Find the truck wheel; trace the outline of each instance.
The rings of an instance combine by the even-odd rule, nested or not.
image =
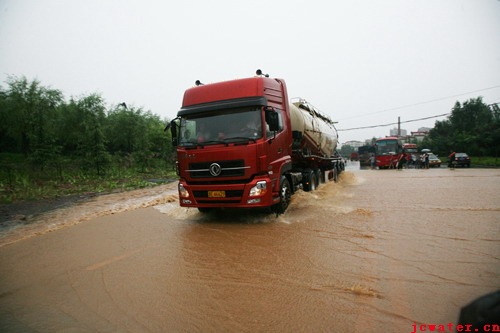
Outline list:
[[[322,178],[321,171],[320,169],[316,169],[314,173],[315,173],[316,181],[316,188],[318,188],[322,182]]]
[[[317,177],[315,175],[314,171],[309,169],[308,171],[307,169],[305,175],[304,180],[305,180],[303,184],[304,191],[306,191],[307,192],[316,190],[316,189],[318,185]]]
[[[334,167],[332,171],[333,173],[333,178],[332,178],[334,182],[337,182],[338,180],[338,172],[336,167]]]
[[[315,191],[318,188],[319,184],[318,179],[316,175],[316,174],[313,173],[311,177],[311,191]]]
[[[279,214],[283,214],[286,210],[291,200],[291,188],[288,179],[284,176],[281,177],[280,186],[280,202],[276,204],[271,207],[272,211],[278,215]]]

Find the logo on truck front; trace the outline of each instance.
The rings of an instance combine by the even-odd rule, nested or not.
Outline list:
[[[212,163],[209,167],[209,171],[211,175],[215,177],[215,176],[219,176],[221,172],[221,166],[217,163]]]

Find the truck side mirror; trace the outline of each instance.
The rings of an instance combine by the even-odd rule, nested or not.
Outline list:
[[[171,138],[172,144],[174,147],[178,145],[177,129],[177,125],[176,120],[178,119],[175,119],[170,122],[170,123],[167,127],[167,128],[170,127],[171,134]]]
[[[278,113],[272,108],[266,108],[265,113],[266,121],[269,126],[269,130],[275,132],[277,132],[279,129],[279,120]]]

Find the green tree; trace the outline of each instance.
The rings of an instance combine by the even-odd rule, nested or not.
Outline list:
[[[500,142],[500,109],[498,104],[489,105],[492,117],[492,121],[490,125],[485,129],[485,133],[483,133],[484,139],[484,146],[489,147],[487,155],[498,157],[500,152],[499,148]]]
[[[16,145],[9,150],[14,152],[19,151],[23,153],[28,157],[36,164],[42,167],[48,161],[58,154],[59,149],[55,143],[54,126],[57,108],[63,103],[63,94],[58,90],[49,88],[42,86],[38,80],[28,81],[25,76],[21,78],[13,77],[9,77],[7,81],[8,87],[4,94],[3,102],[4,106],[1,117],[5,124],[5,135],[12,139]]]
[[[171,163],[173,150],[167,135],[164,133],[165,123],[158,116],[153,114],[149,111],[144,112],[142,109],[136,109],[132,107],[128,109],[117,107],[108,116],[108,129],[110,137],[110,150],[120,155],[129,166],[135,165],[140,167],[142,171],[146,171],[157,160],[163,160],[167,165]]]
[[[458,150],[467,151],[473,155],[483,155],[488,153],[488,146],[485,142],[484,135],[493,123],[493,114],[487,105],[483,103],[482,98],[478,97],[464,102],[462,106],[457,102],[452,110],[450,121],[451,125],[454,130],[452,137],[452,143],[456,146]]]
[[[144,136],[146,128],[143,119],[141,109],[135,109],[134,107],[128,108],[117,106],[108,113],[106,131],[109,138],[108,146],[110,151],[114,153],[118,153],[123,155],[130,154],[141,149],[144,144]]]
[[[447,153],[451,150],[468,152],[469,154],[481,156],[488,155],[494,155],[495,151],[500,139],[500,134],[497,109],[491,108],[483,102],[481,97],[470,99],[462,104],[457,101],[452,109],[449,117],[445,120],[436,122],[434,127],[429,133],[429,135],[423,143],[435,151],[442,153]]]
[[[147,149],[151,158],[161,159],[163,161],[168,165],[172,159],[172,155],[175,151],[171,143],[170,136],[170,132],[165,133],[165,125],[167,122],[167,120],[161,120],[159,116],[155,115],[150,112],[146,112],[144,115],[146,124],[147,132]]]
[[[434,128],[430,131],[428,136],[418,145],[419,149],[424,148],[430,148],[432,151],[441,155],[448,153],[449,150],[453,148],[448,138],[450,138],[453,132],[452,126],[449,120],[445,120],[443,121],[436,121]]]
[[[76,109],[78,113],[80,122],[78,127],[79,139],[77,142],[77,154],[82,157],[84,161],[94,169],[98,175],[102,174],[109,160],[109,155],[106,148],[106,138],[104,133],[105,107],[103,98],[95,93],[77,100],[76,105]]]
[[[11,123],[9,115],[9,111],[13,109],[8,106],[8,98],[7,92],[3,90],[0,85],[0,151],[4,152],[8,151],[12,152],[16,148],[17,144],[16,140],[12,137],[10,129]]]
[[[56,131],[56,135],[58,139],[58,143],[61,147],[62,153],[69,156],[76,154],[78,144],[81,139],[83,129],[81,125],[82,112],[78,105],[78,101],[73,98],[71,98],[69,102],[61,105],[56,112],[58,112],[57,121],[55,125]]]

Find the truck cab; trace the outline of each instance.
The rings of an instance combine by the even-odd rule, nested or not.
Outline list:
[[[177,119],[172,123],[173,141],[177,148],[177,167],[179,178],[179,189],[180,205],[186,207],[196,207],[201,211],[219,207],[269,207],[280,202],[280,177],[291,165],[291,136],[286,87],[284,81],[261,76],[198,86],[186,90]]]

